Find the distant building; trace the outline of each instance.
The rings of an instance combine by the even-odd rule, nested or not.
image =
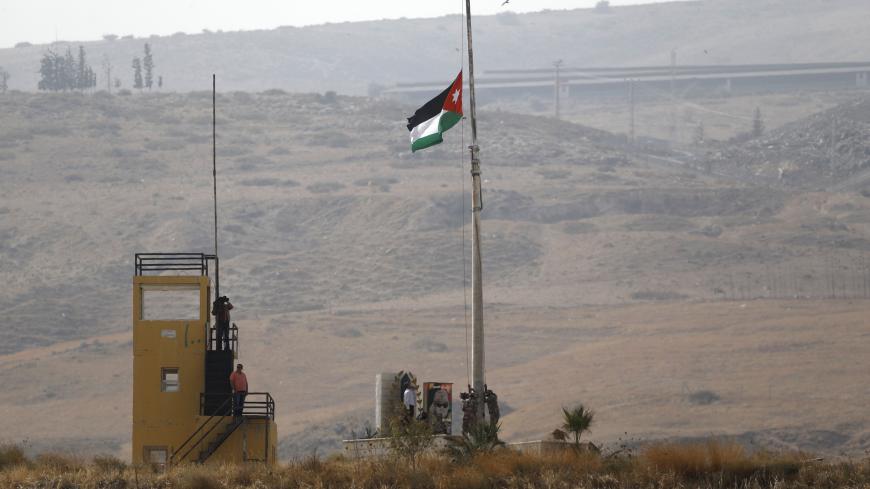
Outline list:
[[[611,96],[626,97],[626,83],[631,80],[649,96],[669,97],[672,89],[683,97],[810,90],[835,90],[867,88],[870,77],[870,62],[843,62],[837,63],[764,64],[748,65],[707,65],[573,68],[569,66],[560,66],[558,81],[561,97],[591,98]],[[531,95],[552,96],[556,82],[555,68],[535,69],[509,69],[484,71],[475,81],[477,92],[481,99]],[[382,96],[417,97],[421,94],[441,91],[442,82],[427,82],[399,83],[382,91]]]

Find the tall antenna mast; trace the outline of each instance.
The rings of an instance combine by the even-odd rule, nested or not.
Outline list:
[[[217,202],[216,162],[216,75],[213,73],[213,162],[213,186],[214,216],[214,244],[215,266],[215,299],[220,298],[219,279],[218,241],[218,225]]]
[[[466,0],[466,13],[470,102],[470,115],[472,138],[470,149],[471,161],[472,191],[472,351],[471,355],[472,365],[472,384],[475,394],[475,407],[476,421],[481,423],[485,418],[485,364],[484,341],[482,269],[480,241],[480,214],[482,209],[481,180],[479,153],[477,136],[474,71],[472,41],[471,10],[471,0]]]

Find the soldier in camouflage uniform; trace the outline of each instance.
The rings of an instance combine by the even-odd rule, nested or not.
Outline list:
[[[498,398],[496,394],[492,391],[486,388],[484,395],[484,401],[486,405],[490,418],[490,423],[494,425],[498,423],[500,418],[500,412],[498,404]]]
[[[473,389],[469,387],[469,393],[461,395],[461,408],[463,413],[462,424],[462,433],[467,435],[476,421],[475,403],[476,395]]]

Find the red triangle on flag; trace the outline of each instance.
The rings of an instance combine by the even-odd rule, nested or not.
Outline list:
[[[450,88],[444,103],[443,108],[446,111],[462,114],[462,96],[463,86],[462,73],[461,71]]]

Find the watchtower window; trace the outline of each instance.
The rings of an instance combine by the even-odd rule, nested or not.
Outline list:
[[[161,472],[165,471],[168,457],[168,452],[167,447],[163,446],[159,447],[147,446],[144,449],[144,458],[145,462],[151,465],[154,470]]]
[[[152,286],[144,285],[141,288],[141,320],[158,321],[174,321],[199,320],[201,311],[200,306],[200,288],[195,285]]]
[[[161,392],[178,392],[180,387],[179,380],[179,368],[161,368]]]

